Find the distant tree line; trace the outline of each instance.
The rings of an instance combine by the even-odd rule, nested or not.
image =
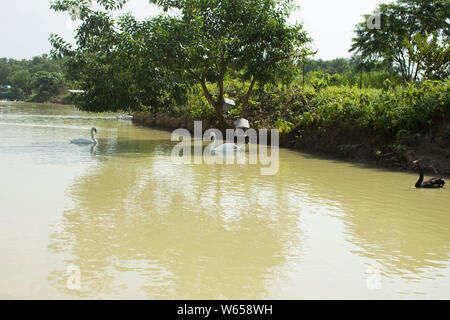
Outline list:
[[[402,86],[404,83],[400,75],[392,69],[386,69],[384,65],[380,63],[371,62],[367,62],[362,65],[358,56],[355,55],[349,58],[338,58],[330,60],[316,59],[307,59],[301,62],[298,66],[301,72],[299,72],[296,81],[297,84],[308,85],[313,85],[316,80],[321,78],[323,79],[329,77],[330,85],[347,86],[353,87],[354,86],[365,88],[373,88],[382,89],[387,78],[394,85]]]
[[[36,101],[45,101],[54,96],[59,94],[63,89],[67,87],[67,83],[64,79],[64,64],[62,59],[55,59],[44,53],[43,55],[34,57],[28,60],[25,59],[21,60],[0,58],[0,87],[12,86],[6,90],[3,88],[0,95],[7,97],[11,96],[29,99]]]

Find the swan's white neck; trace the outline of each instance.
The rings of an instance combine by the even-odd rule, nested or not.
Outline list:
[[[94,134],[94,129],[91,129],[91,137],[94,143],[97,143],[98,142],[95,137]]]
[[[211,145],[211,150],[212,152],[215,151],[216,145],[216,136],[214,135],[213,134],[212,139],[213,141]]]

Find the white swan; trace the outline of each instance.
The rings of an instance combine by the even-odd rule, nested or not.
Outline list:
[[[241,148],[241,147],[233,143],[226,143],[222,144],[217,147],[216,146],[216,136],[214,132],[210,134],[212,135],[211,136],[213,140],[213,141],[211,145],[211,154],[218,154],[230,152],[236,152],[242,149]]]
[[[78,144],[97,144],[98,142],[95,137],[94,134],[94,132],[97,133],[97,129],[94,127],[92,127],[91,130],[91,139],[85,138],[79,138],[70,140],[71,143]]]

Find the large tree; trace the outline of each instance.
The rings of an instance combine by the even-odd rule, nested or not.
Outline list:
[[[159,111],[170,105],[173,101],[180,102],[183,98],[184,84],[174,77],[174,73],[156,60],[155,51],[155,43],[148,47],[142,46],[139,36],[142,31],[140,24],[131,17],[126,15],[118,19],[114,19],[110,14],[101,10],[94,10],[85,4],[79,10],[79,17],[83,21],[77,30],[76,47],[74,48],[57,35],[52,35],[51,40],[54,49],[53,54],[66,57],[67,78],[75,83],[76,87],[85,91],[84,93],[75,97],[75,102],[80,109],[90,111],[96,111],[141,110],[143,106]],[[64,1],[59,4],[65,3],[70,4],[70,1]]]
[[[159,24],[163,27],[158,35],[158,40],[166,64],[175,66],[185,72],[201,85],[204,94],[209,103],[215,108],[217,120],[223,120],[224,80],[228,72],[232,71],[251,83],[241,101],[242,107],[246,105],[256,82],[265,83],[273,80],[280,70],[288,66],[300,57],[301,49],[309,40],[301,25],[289,26],[286,20],[290,9],[290,1],[260,0],[182,0],[176,1],[164,0],[158,2],[166,8],[176,8],[182,13],[178,16],[161,18]],[[217,96],[213,96],[206,84],[207,82],[216,83],[218,91]]]
[[[145,21],[137,21],[129,16],[122,17],[121,22],[117,25],[122,43],[132,61],[136,56],[145,57],[151,61],[152,70],[164,69],[173,75],[170,79],[180,81],[172,89],[193,81],[200,85],[207,100],[215,108],[217,120],[223,125],[224,80],[230,71],[249,82],[248,90],[241,100],[242,105],[246,105],[257,81],[263,84],[274,80],[281,70],[293,64],[305,52],[301,50],[309,40],[301,25],[289,25],[286,20],[292,7],[291,0],[157,0],[149,2],[156,3],[166,10],[173,9],[178,13],[174,15],[165,14]],[[74,56],[90,47],[89,52],[94,55],[101,53],[110,55],[121,47],[116,43],[108,48],[94,48],[93,39],[102,44],[111,42],[106,40],[112,32],[99,32],[98,23],[92,20],[92,11],[89,0],[78,2],[80,6],[79,14],[84,23],[78,31],[78,48],[71,51]],[[99,0],[95,1],[107,10],[119,9],[126,1]],[[74,1],[58,0],[52,5],[55,10],[69,11]],[[216,84],[218,93],[216,96],[208,89],[207,82]],[[59,49],[66,47],[59,42],[54,39],[54,45]],[[120,59],[114,63],[121,63]]]
[[[379,5],[378,11],[381,16],[381,25],[379,29],[367,23],[370,15],[365,15],[365,20],[356,26],[356,36],[353,40],[352,51],[360,55],[365,62],[381,61],[389,68],[394,67],[406,82],[417,81],[421,77],[434,77],[441,73],[441,69],[449,67],[448,63],[438,63],[445,58],[445,53],[448,49],[449,33],[449,25],[447,21],[450,14],[450,2],[446,0],[398,0],[397,2]],[[417,58],[435,61],[433,65],[423,63]]]

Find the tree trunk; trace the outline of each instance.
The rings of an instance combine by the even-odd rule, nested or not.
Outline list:
[[[219,124],[219,126],[224,127],[218,129],[222,129],[226,127],[225,119],[224,119],[223,115],[223,95],[221,99],[222,101],[222,102],[218,101],[215,101],[213,97],[210,93],[206,85],[206,81],[205,79],[201,79],[200,83],[203,90],[203,92],[208,102],[214,107],[217,120]]]
[[[361,58],[360,74],[360,90],[362,89],[362,85],[363,71],[363,59]]]
[[[199,79],[199,81],[201,85],[203,92],[208,102],[215,107],[216,103],[214,100],[212,96],[207,88],[205,79]]]
[[[419,73],[420,65],[418,62],[416,65],[416,68],[413,80],[415,82],[417,81],[418,73]]]
[[[226,123],[223,114],[224,94],[224,83],[223,85],[225,73],[221,73],[219,77],[217,85],[218,85],[219,91],[219,95],[215,106],[216,116],[218,123],[219,129],[223,130],[226,129]]]
[[[202,88],[204,95],[209,103],[214,107],[216,116],[218,129],[222,130],[226,129],[227,125],[224,118],[223,113],[223,83],[224,75],[221,76],[218,82],[219,90],[220,92],[219,97],[217,102],[209,91],[206,85],[206,74],[208,69],[206,69],[202,77],[198,76],[196,73],[191,70],[187,70],[200,84]]]
[[[302,87],[306,86],[305,85],[305,74],[306,62],[303,63],[302,74]]]
[[[242,109],[243,109],[248,105],[248,101],[251,95],[253,89],[256,82],[256,78],[254,76],[252,80],[252,81],[248,90],[243,99],[242,104]]]

